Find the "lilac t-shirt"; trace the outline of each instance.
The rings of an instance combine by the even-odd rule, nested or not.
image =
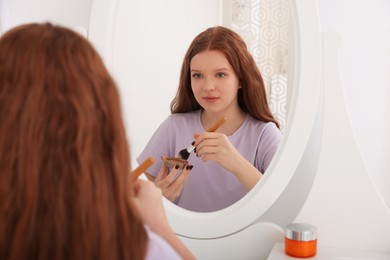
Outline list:
[[[194,211],[203,212],[207,212],[219,210],[229,206],[241,199],[248,192],[241,182],[231,173],[227,171],[217,163],[213,161],[204,162],[193,153],[188,160],[193,167],[185,184],[181,196],[175,203],[183,208]],[[150,156],[156,158],[156,163],[149,168],[147,172],[156,177],[162,164],[161,156],[177,156],[178,152],[187,147],[194,141],[193,134],[205,132],[200,120],[201,110],[188,113],[171,114],[159,127],[151,138],[141,154],[138,156],[137,161],[140,163]],[[248,113],[243,123],[237,131],[228,137],[228,138],[238,151],[261,172],[265,172],[275,153],[281,139],[281,133],[274,123],[270,122],[267,123],[254,119]]]
[[[158,235],[152,231],[150,230],[148,226],[144,226],[147,232],[148,238],[148,244],[146,258],[147,260],[166,259],[174,260],[175,259],[181,259],[181,258],[175,250],[162,238]]]

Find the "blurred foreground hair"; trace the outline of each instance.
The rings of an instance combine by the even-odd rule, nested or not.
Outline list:
[[[139,216],[129,198],[130,184],[127,179],[130,168],[130,156],[121,112],[119,95],[115,84],[99,55],[84,37],[67,28],[46,23],[21,25],[6,32],[0,39],[0,259],[145,259],[147,235]]]

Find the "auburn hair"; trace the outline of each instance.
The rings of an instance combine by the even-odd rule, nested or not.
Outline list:
[[[207,29],[194,38],[188,49],[184,57],[181,70],[179,84],[177,93],[171,103],[171,113],[183,113],[202,109],[196,100],[192,91],[191,84],[190,63],[193,57],[199,53],[210,50],[216,50],[222,52],[233,68],[239,80],[241,88],[238,91],[238,104],[243,111],[250,114],[254,118],[266,122],[273,122],[279,127],[278,123],[275,119],[271,112],[268,104],[264,82],[259,70],[243,39],[235,32],[223,26],[215,26]]]
[[[91,44],[84,37],[69,29],[49,23],[33,23],[16,27],[3,34],[0,41],[0,259],[144,259],[146,254],[147,236],[144,226],[128,195],[132,185],[128,180],[128,174],[131,168],[129,149],[122,117],[118,90],[102,60]]]

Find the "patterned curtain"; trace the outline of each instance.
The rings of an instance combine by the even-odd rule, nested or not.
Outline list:
[[[265,82],[270,107],[274,115],[280,124],[282,132],[286,123],[288,103],[287,68],[288,56],[289,34],[290,12],[289,0],[223,0],[224,25],[232,29],[238,33],[243,37],[261,72]]]

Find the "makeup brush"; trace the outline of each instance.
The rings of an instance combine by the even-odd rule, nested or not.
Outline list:
[[[188,159],[192,151],[194,151],[195,147],[193,144],[195,143],[193,142],[192,144],[185,149],[181,150],[179,153],[178,157],[183,159],[186,160]],[[217,130],[222,124],[226,122],[226,117],[223,117],[217,121],[214,125],[207,130],[209,132],[213,132]]]
[[[138,166],[135,170],[131,172],[130,177],[131,175],[131,180],[134,181],[144,172],[152,165],[154,164],[155,160],[153,157],[148,157],[145,161]]]

